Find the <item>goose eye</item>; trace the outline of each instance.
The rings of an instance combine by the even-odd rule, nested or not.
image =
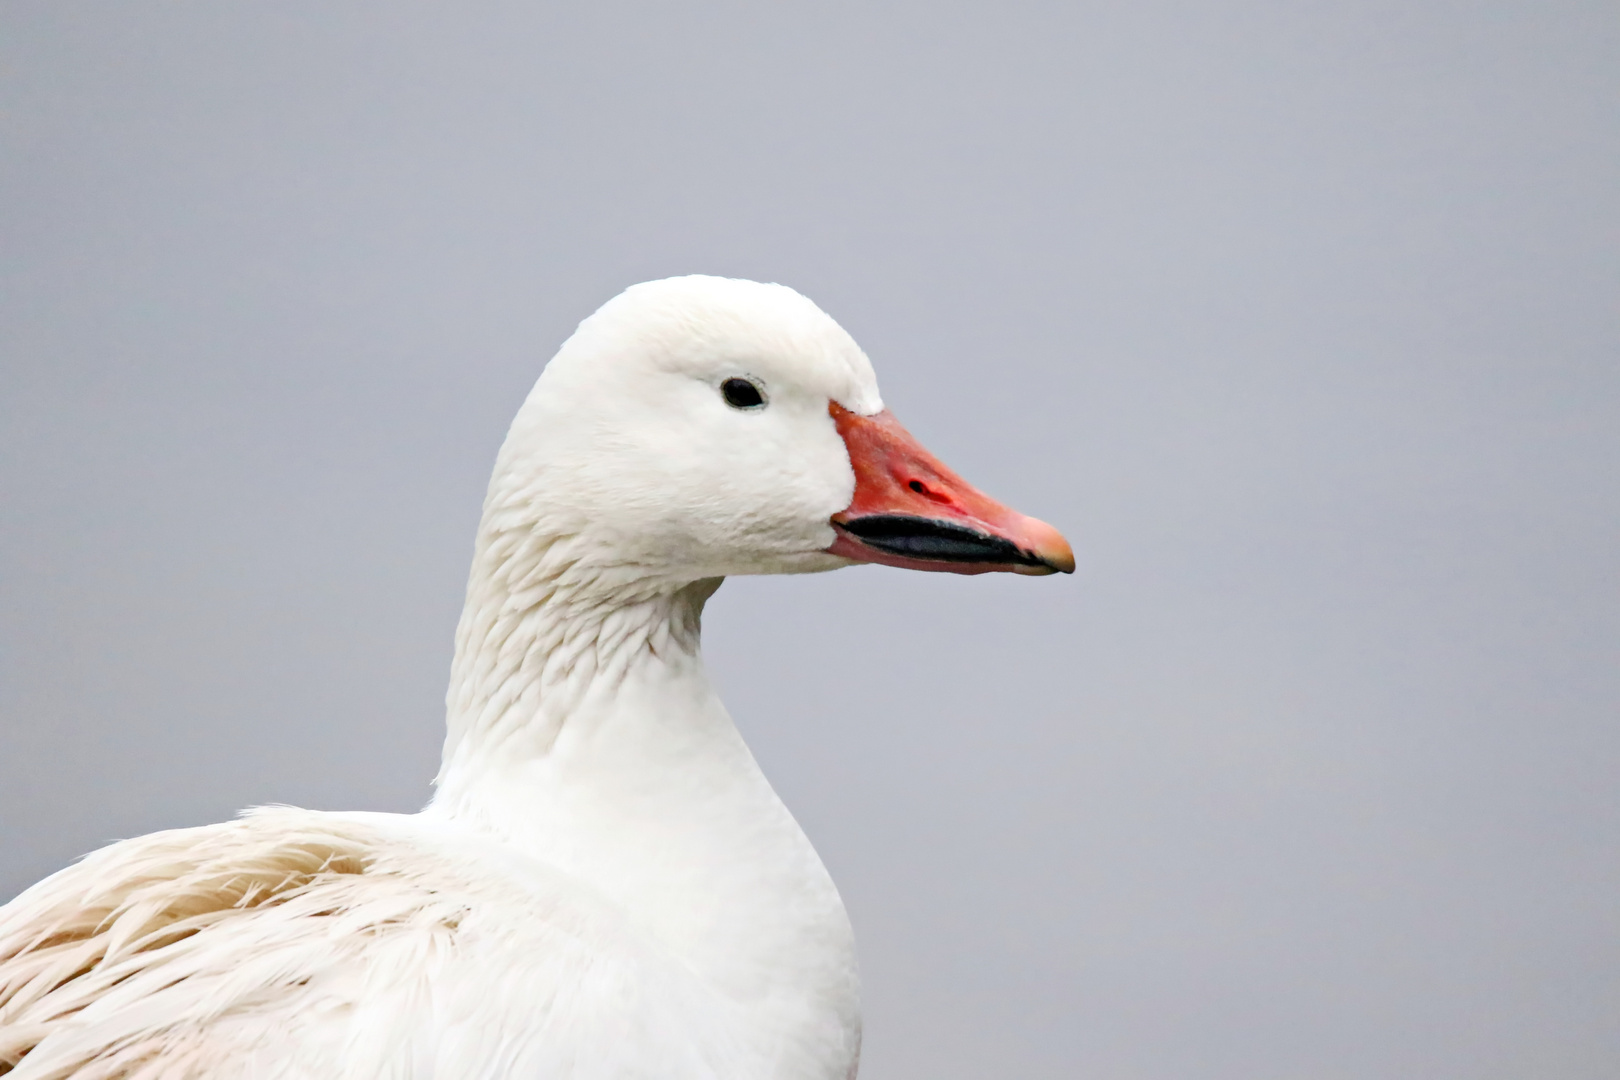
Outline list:
[[[728,405],[738,409],[748,409],[761,407],[766,403],[761,391],[755,383],[747,379],[734,377],[724,381],[721,386],[721,392]]]

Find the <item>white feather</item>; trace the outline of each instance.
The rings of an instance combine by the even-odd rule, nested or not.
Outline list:
[[[699,614],[724,574],[832,569],[830,516],[848,502],[854,478],[826,402],[871,414],[882,407],[867,359],[837,325],[791,289],[704,277],[637,285],[586,321],[542,374],[503,445],[481,522],[448,695],[448,732],[435,802],[417,816],[260,809],[230,823],[159,833],[111,845],[36,885],[0,910],[0,1070],[11,1080],[203,1077],[250,1080],[597,1078],[841,1080],[853,1076],[860,1041],[853,938],[836,890],[805,837],[764,779],[706,679],[699,652]],[[741,371],[765,387],[770,408],[745,416],[717,401],[718,382]]]

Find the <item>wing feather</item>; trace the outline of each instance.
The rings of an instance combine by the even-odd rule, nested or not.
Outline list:
[[[370,1078],[713,1076],[734,1075],[733,1008],[627,923],[617,908],[579,882],[465,834],[441,837],[417,817],[330,814],[275,807],[229,823],[160,833],[112,845],[42,882],[0,909],[0,1073],[8,1080],[324,1080]]]

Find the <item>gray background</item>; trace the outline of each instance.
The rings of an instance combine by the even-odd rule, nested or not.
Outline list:
[[[867,1080],[914,1078],[1614,1078],[1620,1061],[1620,11],[1612,3],[1115,3],[1103,4],[843,4],[13,3],[0,7],[0,539],[4,577],[0,632],[0,896],[110,838],[221,818],[250,803],[412,810],[429,794],[454,622],[483,486],[505,425],[545,359],[579,319],[629,282],[693,270],[792,283],[842,321],[874,358],[891,407],[928,445],[992,493],[1067,530],[1082,560],[1072,580],[960,579],[869,568],[816,578],[732,581],[711,604],[706,645],[736,717],[841,883],[862,943],[868,1006]]]

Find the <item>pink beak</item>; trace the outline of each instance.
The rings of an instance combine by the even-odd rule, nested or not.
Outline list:
[[[838,535],[828,552],[850,559],[912,569],[970,574],[1003,571],[1033,575],[1074,572],[1075,560],[1069,544],[1054,527],[1016,512],[979,492],[923,448],[887,410],[865,417],[832,402],[829,410],[847,447],[857,484],[850,505],[831,519]]]

